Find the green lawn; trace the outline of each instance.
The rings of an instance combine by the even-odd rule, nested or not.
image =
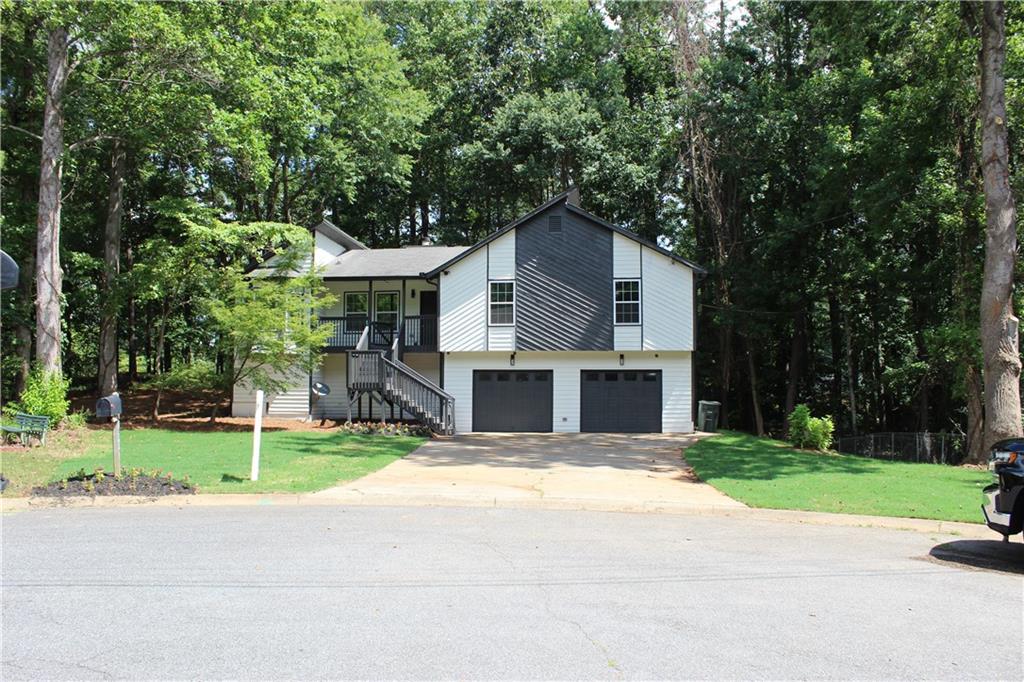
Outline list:
[[[684,457],[694,468],[699,477],[724,493],[753,507],[934,519],[954,521],[981,522],[981,489],[992,480],[987,472],[955,466],[891,462],[855,456],[818,453],[796,450],[781,442],[733,432],[726,432],[701,441],[685,450]]]
[[[147,471],[157,469],[181,479],[187,474],[202,493],[302,492],[318,490],[371,473],[403,456],[424,442],[424,438],[349,435],[335,430],[313,431],[264,431],[262,438],[260,478],[256,483],[249,481],[252,439],[251,431],[185,431],[147,428],[122,431],[122,467],[137,467]],[[57,446],[4,453],[2,465],[4,472],[15,484],[14,494],[25,494],[32,486],[71,475],[83,468],[89,473],[98,467],[112,470],[111,439],[108,431],[87,431],[76,453],[56,450]]]

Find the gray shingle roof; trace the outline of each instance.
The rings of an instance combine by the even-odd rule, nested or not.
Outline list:
[[[323,275],[324,279],[358,279],[417,278],[421,275],[454,258],[470,247],[462,246],[411,246],[402,248],[358,250],[347,251],[324,266]]]

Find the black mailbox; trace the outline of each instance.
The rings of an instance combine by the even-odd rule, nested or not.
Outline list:
[[[96,417],[119,417],[122,412],[122,401],[120,396],[116,392],[108,396],[99,399],[96,404]]]

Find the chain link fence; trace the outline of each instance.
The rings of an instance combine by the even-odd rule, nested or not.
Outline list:
[[[965,438],[959,435],[942,433],[906,433],[889,432],[837,438],[836,448],[839,452],[858,455],[872,458],[921,463],[935,463],[957,465],[963,462],[966,457]]]

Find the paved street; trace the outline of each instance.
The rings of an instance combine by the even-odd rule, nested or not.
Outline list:
[[[143,508],[38,510],[3,516],[3,679],[208,678],[608,678],[953,678],[1020,679],[1024,673],[1020,649],[1022,576],[935,562],[927,557],[934,547],[958,541],[955,537],[892,530],[818,526],[692,516],[500,509],[256,506],[220,508]]]

